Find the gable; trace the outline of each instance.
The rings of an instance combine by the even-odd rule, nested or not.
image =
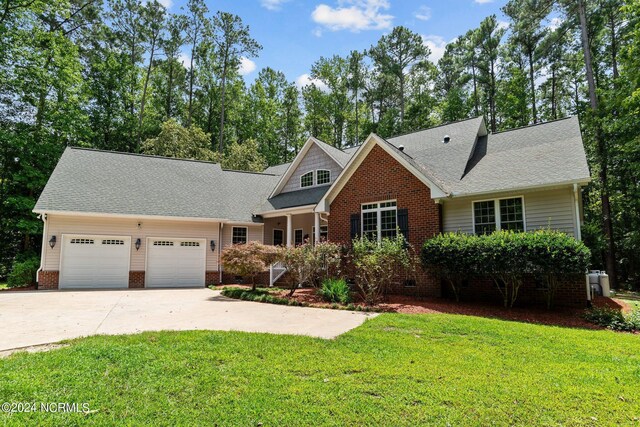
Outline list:
[[[321,169],[330,171],[330,184],[334,182],[342,170],[341,166],[316,144],[314,143],[307,151],[284,185],[281,191],[283,193],[316,187],[315,175],[317,170]],[[311,187],[300,188],[300,179],[302,175],[312,171],[314,174],[314,185]]]

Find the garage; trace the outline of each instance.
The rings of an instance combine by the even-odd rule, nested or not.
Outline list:
[[[129,280],[129,268],[131,244],[131,238],[119,236],[81,235],[62,235],[62,244],[60,276],[59,288],[127,288]]]
[[[203,287],[205,283],[205,275],[206,239],[149,238],[147,242],[147,265],[145,277],[147,287],[151,288],[172,287]]]

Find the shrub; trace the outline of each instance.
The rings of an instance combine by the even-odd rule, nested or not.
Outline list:
[[[355,271],[356,283],[366,303],[370,305],[376,304],[386,292],[395,275],[402,269],[408,269],[412,263],[409,253],[409,248],[403,236],[398,232],[394,239],[384,238],[380,242],[371,240],[365,237],[354,239],[352,243],[352,261]]]
[[[322,287],[320,288],[319,293],[323,298],[324,300],[328,302],[346,304],[350,302],[350,291],[349,287],[344,279],[325,279],[322,283]]]
[[[15,287],[35,285],[37,272],[40,262],[39,258],[36,255],[22,259],[18,259],[14,262],[10,273],[7,278],[7,283],[9,287]]]
[[[547,306],[551,308],[557,290],[565,278],[585,273],[590,255],[583,243],[564,233],[546,230],[527,233],[518,233],[510,231],[500,231],[487,235],[480,236],[452,233],[439,235],[425,242],[421,255],[424,267],[435,273],[450,284],[458,302],[461,286],[464,281],[476,276],[491,277],[502,295],[505,307],[511,307],[515,302],[520,288],[527,276],[539,275],[544,278],[547,297]]]
[[[308,243],[293,247],[281,248],[279,258],[287,269],[290,288],[290,294],[292,296],[298,286],[309,285],[315,287],[319,287],[326,278],[337,275],[341,259],[340,256],[340,246],[333,243],[325,242],[320,242],[314,246]]]
[[[640,310],[636,310],[626,316],[621,310],[607,307],[593,307],[586,310],[583,316],[586,320],[594,324],[614,330],[619,331],[633,331],[640,330]]]
[[[277,248],[272,246],[264,245],[258,242],[250,242],[246,244],[237,244],[226,248],[222,251],[221,260],[224,270],[231,274],[250,277],[252,285],[252,290],[256,291],[255,277],[260,273],[267,270],[277,257]]]

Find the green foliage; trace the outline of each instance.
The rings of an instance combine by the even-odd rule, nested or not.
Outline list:
[[[213,161],[219,160],[217,154],[210,149],[210,135],[206,133],[201,129],[193,125],[187,128],[184,127],[174,119],[169,119],[161,125],[161,131],[157,137],[146,140],[142,146],[142,149],[145,154],[179,158]]]
[[[290,295],[293,295],[297,287],[306,285],[315,287],[319,287],[324,280],[329,277],[334,277],[339,274],[340,256],[340,246],[336,244],[328,242],[320,242],[314,245],[307,242],[301,245],[287,247],[280,249],[279,258],[287,270],[287,275],[290,285]]]
[[[640,310],[635,310],[628,314],[623,313],[620,309],[616,309],[608,307],[593,307],[586,310],[583,316],[586,320],[594,324],[614,330],[619,331],[626,331],[630,332],[635,331],[640,331]]]
[[[40,264],[40,259],[36,256],[32,256],[21,260],[17,259],[14,263],[10,272],[7,278],[8,287],[17,287],[35,285],[36,281],[36,274]]]
[[[279,305],[299,306],[304,305],[297,301],[272,295],[268,289],[258,288],[250,290],[239,288],[225,287],[221,292],[222,295],[229,298],[245,300],[246,301],[261,302]]]
[[[583,274],[587,269],[590,257],[590,252],[583,243],[564,233],[550,230],[539,230],[534,232],[520,233],[509,231],[498,231],[488,235],[470,235],[459,233],[442,234],[426,241],[423,246],[421,256],[424,267],[436,273],[450,284],[458,301],[463,283],[474,277],[488,276],[492,278],[503,297],[505,307],[513,307],[525,277],[537,275],[544,278],[546,284],[547,304],[549,308],[553,305],[555,295],[563,280]]]
[[[258,172],[262,172],[267,167],[267,160],[259,153],[258,145],[255,140],[249,140],[241,144],[235,142],[229,145],[222,158],[221,166],[226,169]]]
[[[395,238],[383,238],[380,242],[365,238],[357,238],[352,241],[351,261],[355,270],[356,283],[366,303],[370,305],[377,304],[386,292],[398,273],[405,272],[410,268],[412,259],[404,237],[398,232]]]
[[[325,301],[346,304],[350,303],[351,295],[350,288],[344,279],[336,279],[328,278],[322,281],[322,285],[318,292],[322,296]]]

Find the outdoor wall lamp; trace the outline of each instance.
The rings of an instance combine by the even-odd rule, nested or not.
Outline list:
[[[49,243],[49,245],[52,250],[55,246],[56,242],[56,236],[54,235],[50,238]]]
[[[212,251],[216,251],[215,250],[216,245],[215,240],[211,240],[210,243],[210,247]]]
[[[141,245],[141,239],[139,238],[138,237],[135,243],[135,246],[137,252],[140,249]]]

